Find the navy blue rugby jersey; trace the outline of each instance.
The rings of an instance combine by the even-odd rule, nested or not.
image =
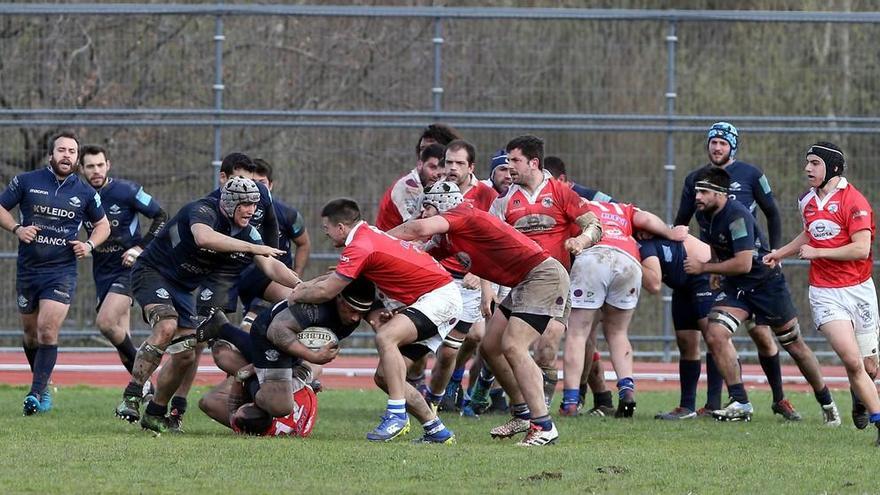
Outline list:
[[[191,229],[192,224],[201,223],[210,226],[214,231],[249,243],[263,245],[262,239],[258,231],[251,224],[243,229],[233,228],[230,222],[219,210],[219,200],[215,198],[203,198],[186,205],[172,218],[149,245],[138,259],[138,263],[143,263],[159,271],[167,280],[189,290],[194,290],[211,273],[221,267],[231,264],[249,264],[254,259],[252,254],[243,252],[221,253],[208,249],[197,247]]]
[[[49,167],[15,176],[0,196],[0,206],[9,211],[18,205],[20,212],[20,223],[24,226],[36,226],[40,229],[34,241],[28,244],[19,242],[17,265],[19,272],[53,272],[62,269],[76,271],[76,257],[68,241],[76,240],[80,229],[85,221],[96,222],[105,217],[100,197],[92,187],[80,179],[79,175],[74,173],[59,181]]]
[[[141,246],[143,239],[140,232],[139,213],[149,218],[156,218],[162,211],[160,205],[138,184],[129,180],[108,178],[106,184],[97,190],[110,223],[111,231],[109,238],[102,244],[96,248],[92,254],[93,258],[93,272],[96,274],[115,271],[120,268],[122,261],[121,257],[124,252],[135,246]],[[91,222],[86,222],[85,227],[91,233],[92,228]]]
[[[293,260],[293,248],[292,241],[302,235],[306,231],[304,218],[300,212],[295,208],[275,198],[274,203],[279,229],[279,236],[278,249],[285,250],[285,255],[278,258],[287,265],[291,267]]]

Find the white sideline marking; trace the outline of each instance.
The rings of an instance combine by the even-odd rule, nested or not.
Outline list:
[[[57,372],[79,372],[86,373],[127,372],[122,365],[89,365],[59,364],[53,369]],[[375,372],[375,368],[338,368],[324,367],[322,374],[333,376],[358,377],[371,377]],[[633,373],[633,379],[640,380],[663,382],[667,381],[678,382],[679,377],[678,373]],[[31,371],[28,364],[0,364],[0,371]],[[742,375],[743,381],[749,383],[766,383],[766,377],[762,375]],[[198,373],[226,374],[215,366],[198,366]],[[803,384],[807,381],[801,376],[783,376],[783,382]],[[828,383],[848,383],[847,377],[829,376],[823,378]],[[605,371],[605,381],[616,381],[617,377],[613,371]],[[700,374],[700,381],[706,381],[706,375]],[[563,380],[563,374],[560,370],[559,379]]]

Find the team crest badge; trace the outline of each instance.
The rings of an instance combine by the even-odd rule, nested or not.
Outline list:
[[[833,203],[828,206],[828,211],[831,213],[835,213],[838,211],[839,207],[837,203]]]
[[[270,349],[265,351],[265,356],[267,360],[267,361],[274,362],[278,360],[279,358],[279,352],[274,349]]]
[[[23,296],[19,296],[17,301],[19,307],[23,308],[27,307],[28,303],[28,302],[27,298]]]
[[[200,294],[200,300],[205,301],[209,301],[212,297],[214,293],[209,288],[205,288]]]
[[[118,205],[114,204],[107,209],[110,214],[117,215],[121,212],[121,208]]]
[[[170,295],[168,291],[164,288],[160,288],[155,291],[156,296],[160,298],[161,299],[169,299]]]
[[[551,208],[553,206],[553,202],[552,198],[548,197],[544,197],[541,202],[543,207],[547,208]]]
[[[69,205],[75,208],[79,208],[82,204],[80,199],[77,197],[72,197],[69,201]]]

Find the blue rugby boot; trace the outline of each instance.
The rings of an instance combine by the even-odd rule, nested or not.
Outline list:
[[[34,394],[30,394],[25,397],[23,404],[23,415],[28,416],[33,415],[40,412],[40,401]]]
[[[368,441],[385,442],[389,441],[399,436],[404,435],[409,432],[410,427],[409,418],[405,417],[401,418],[400,416],[393,414],[386,414],[382,416],[382,420],[373,431],[369,432],[366,437]]]

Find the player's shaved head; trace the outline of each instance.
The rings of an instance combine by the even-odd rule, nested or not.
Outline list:
[[[349,198],[339,198],[331,201],[324,206],[320,216],[328,218],[331,224],[342,224],[350,226],[361,220],[361,212],[357,203],[353,200]]]

